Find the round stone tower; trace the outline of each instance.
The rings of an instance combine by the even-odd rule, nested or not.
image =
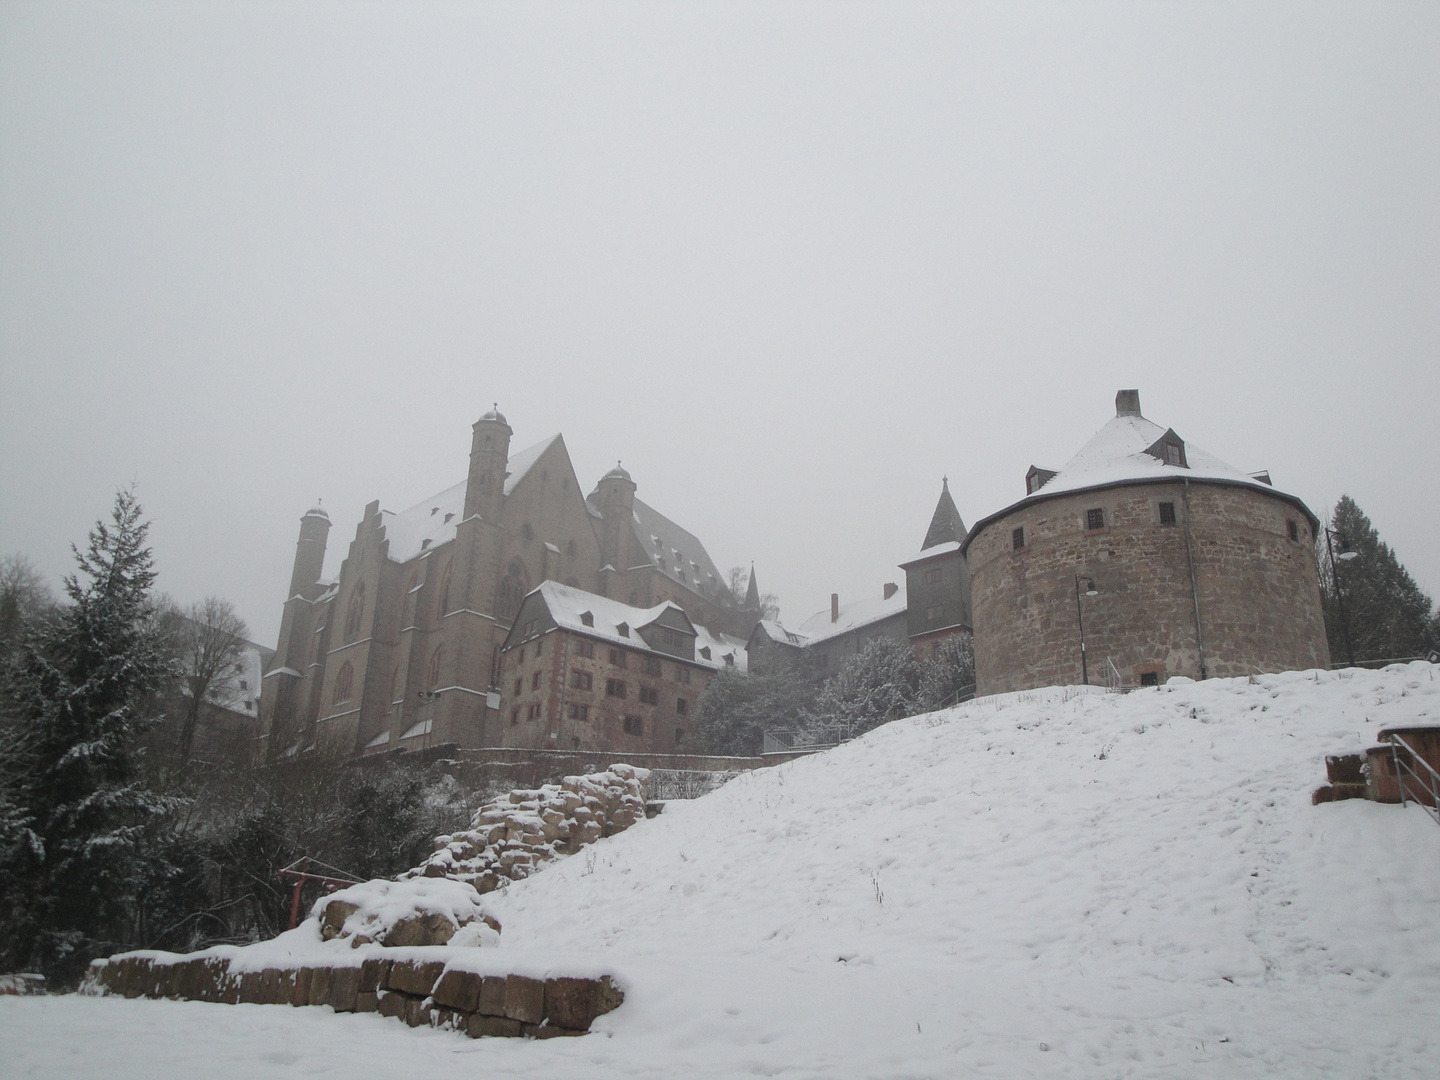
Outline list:
[[[1117,394],[1116,415],[1059,472],[1031,467],[1024,499],[976,523],[963,545],[971,576],[978,693],[984,695],[1056,684],[1149,685],[1179,674],[1198,679],[1328,666],[1329,662],[1313,546],[1318,519],[1298,498],[1272,488],[1267,474],[1243,474],[1141,415],[1138,390]]]

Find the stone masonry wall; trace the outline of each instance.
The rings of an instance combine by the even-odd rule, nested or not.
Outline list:
[[[609,976],[582,978],[562,976],[484,975],[456,966],[438,950],[412,949],[404,959],[368,958],[353,965],[233,970],[227,957],[211,955],[129,954],[93,961],[81,989],[86,994],[190,1000],[227,1004],[330,1005],[335,1012],[375,1012],[402,1020],[413,1027],[430,1026],[460,1031],[471,1037],[500,1036],[544,1038],[585,1034],[595,1018],[620,1006],[625,996]]]
[[[1180,484],[1153,484],[1083,492],[1026,505],[982,528],[968,547],[974,608],[977,693],[984,695],[1082,681],[1075,578],[1094,579],[1098,595],[1081,597],[1090,683],[1104,683],[1106,657],[1112,658],[1127,685],[1139,684],[1143,675],[1201,677],[1199,644],[1186,548],[1184,487]],[[1309,520],[1294,505],[1277,496],[1246,487],[1196,483],[1188,486],[1193,552],[1208,677],[1226,677],[1329,666]],[[1085,513],[1094,507],[1105,510],[1105,528],[1088,531]],[[1162,525],[1159,503],[1174,503],[1176,523]],[[1011,548],[1015,528],[1025,529],[1025,547]],[[1298,539],[1290,540],[1288,522],[1295,521]]]

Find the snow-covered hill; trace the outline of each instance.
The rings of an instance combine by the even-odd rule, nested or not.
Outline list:
[[[221,1060],[206,1067],[215,1080],[251,1074],[261,1058],[224,1045],[283,1041],[290,1065],[347,1071],[530,1076],[1065,1077],[1440,1076],[1440,830],[1422,811],[1357,801],[1311,806],[1326,754],[1362,751],[1380,725],[1440,719],[1440,668],[1415,663],[1381,672],[1300,673],[1166,686],[1122,696],[1074,687],[1002,696],[890,725],[834,751],[741,778],[486,899],[504,926],[501,951],[597,957],[627,984],[627,1002],[584,1039],[526,1043],[405,1030],[373,1016],[332,1016],[328,1011],[81,999],[0,1004],[0,1035],[34,1076],[49,1076],[40,1047],[60,1032],[125,1032],[132,1022],[152,1028],[142,1075],[169,1076],[152,1032],[182,1034],[201,1024]]]

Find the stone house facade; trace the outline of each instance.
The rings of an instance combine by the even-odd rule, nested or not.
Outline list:
[[[276,653],[262,683],[261,719],[272,758],[324,742],[359,754],[445,743],[468,747],[499,745],[505,712],[500,655],[522,601],[541,581],[556,581],[646,607],[671,601],[716,627],[750,625],[700,540],[634,496],[638,485],[618,464],[585,497],[560,434],[512,455],[510,425],[493,409],[473,425],[467,479],[397,514],[368,504],[335,581],[321,580],[330,520],[318,506],[304,515]]]
[[[694,751],[696,742],[689,736],[696,703],[714,673],[727,667],[746,671],[745,641],[693,623],[684,610],[670,600],[645,610],[548,580],[524,599],[501,653],[501,682],[505,689],[505,714],[495,745],[567,750],[673,754]]]
[[[1117,395],[1117,415],[1060,471],[1030,468],[1025,498],[977,523],[962,547],[971,574],[978,694],[986,695],[1047,685],[1120,681],[1122,686],[1162,683],[1175,674],[1198,679],[1327,666],[1329,662],[1313,546],[1318,519],[1298,498],[1272,488],[1267,474],[1243,474],[1141,416],[1137,390]]]

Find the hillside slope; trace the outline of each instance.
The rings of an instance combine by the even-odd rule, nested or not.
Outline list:
[[[237,1013],[302,1047],[293,1064],[383,1074],[388,1059],[438,1075],[475,1075],[482,1066],[520,1077],[676,1076],[1435,1077],[1440,1066],[1440,829],[1420,811],[1357,801],[1311,806],[1309,792],[1324,780],[1324,755],[1364,749],[1380,725],[1440,719],[1440,668],[1415,663],[1381,672],[1302,673],[1171,685],[1122,696],[1074,687],[1008,695],[889,725],[837,750],[741,778],[486,899],[505,926],[500,948],[521,955],[583,954],[619,974],[629,990],[625,1007],[595,1022],[596,1036],[541,1043],[469,1042],[442,1033],[390,1031],[375,1017],[292,1018],[289,1010],[100,1000],[64,1007],[0,1008],[0,1033],[29,1045],[47,1029],[123,1032],[122,1011],[170,1009],[178,1031],[202,1014],[211,1034]]]

